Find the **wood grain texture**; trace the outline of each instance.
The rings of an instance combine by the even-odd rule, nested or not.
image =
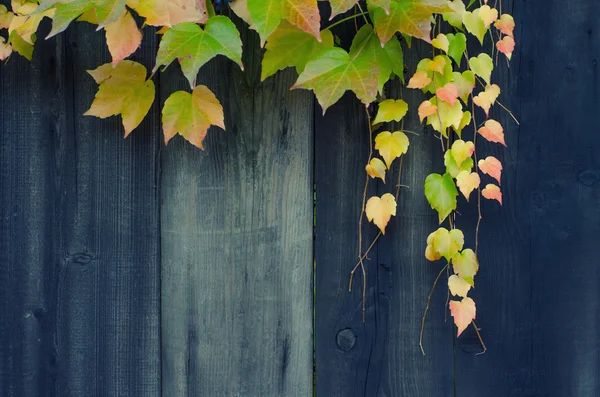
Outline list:
[[[159,220],[157,188],[158,118],[157,107],[130,139],[123,140],[119,118],[100,120],[81,116],[92,102],[97,86],[86,71],[110,60],[103,37],[89,25],[78,24],[66,34],[46,42],[40,39],[31,64],[16,56],[0,69],[1,132],[0,137],[1,246],[0,261],[0,395],[9,397],[26,396],[160,396],[159,292]],[[134,58],[146,63],[156,50],[156,40],[150,35],[143,48]],[[49,32],[47,22],[38,34],[42,38]]]
[[[508,149],[504,150],[495,145],[481,145],[481,150],[499,157],[504,163],[503,187],[504,207],[485,202],[481,233],[480,258],[481,265],[475,297],[478,304],[478,322],[489,350],[484,356],[474,356],[471,342],[475,336],[472,332],[460,337],[457,344],[457,395],[474,395],[483,390],[491,390],[498,396],[600,396],[600,345],[598,338],[600,323],[598,313],[600,282],[597,254],[600,231],[600,136],[598,132],[600,96],[598,65],[600,23],[597,16],[600,11],[600,3],[592,0],[578,0],[567,3],[549,2],[542,7],[534,2],[519,0],[507,4],[517,23],[515,34],[518,46],[509,69],[502,65],[500,83],[504,90],[500,100],[514,111],[520,122],[518,127],[502,109],[495,109],[493,114],[505,127]]]
[[[289,91],[296,73],[288,69],[260,84],[260,52],[257,35],[243,27],[245,73],[226,59],[217,59],[202,69],[198,83],[207,85],[224,105],[226,132],[216,128],[211,129],[206,139],[206,151],[199,150],[179,136],[173,139],[163,153],[161,187],[162,251],[162,300],[163,396],[312,397],[313,369],[312,329],[313,209],[312,145],[313,95],[305,91]],[[178,89],[190,90],[177,65],[173,65],[161,77],[162,100]]]
[[[400,183],[411,186],[400,194],[397,216],[392,220],[366,261],[367,281],[367,302],[365,324],[361,320],[361,302],[362,276],[356,277],[352,293],[348,292],[349,273],[357,262],[358,248],[358,225],[369,145],[365,109],[352,94],[346,94],[340,102],[330,108],[324,117],[316,116],[315,135],[315,161],[317,194],[316,265],[317,269],[316,350],[317,396],[393,397],[406,396],[451,396],[453,389],[453,346],[451,325],[444,322],[445,289],[441,288],[434,294],[425,333],[426,356],[422,356],[418,345],[421,320],[430,287],[440,268],[426,261],[423,255],[427,235],[436,228],[436,219],[423,196],[423,183],[435,156],[440,152],[439,142],[421,127],[416,114],[416,107],[410,110],[403,126],[408,130],[421,132],[419,136],[409,135],[411,144],[408,155],[403,159],[403,176]],[[396,192],[399,162],[397,159],[386,177],[387,185],[371,180],[367,197]],[[402,91],[397,81],[387,93],[390,98],[402,97],[415,104],[423,95],[410,90]],[[417,60],[428,55],[426,47],[415,43],[414,50],[405,57],[408,70],[415,70]],[[373,242],[377,228],[364,219],[363,251]],[[338,34],[349,42],[354,33],[352,25],[350,31],[339,30]],[[384,127],[393,131],[401,126],[396,123]],[[439,160],[434,166],[443,167]],[[371,107],[372,115],[377,107]]]

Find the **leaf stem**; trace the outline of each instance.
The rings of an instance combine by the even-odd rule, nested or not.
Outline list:
[[[323,29],[324,30],[328,30],[338,25],[353,19],[357,18],[361,16],[364,16],[368,14],[368,12],[361,12],[339,20],[335,22]],[[365,16],[365,21],[367,21]]]
[[[423,314],[422,319],[421,328],[420,332],[419,345],[421,349],[423,355],[425,355],[424,349],[422,343],[426,316],[429,309],[430,303],[431,298],[436,286],[439,279],[444,272],[447,268],[448,268],[449,264],[448,262],[440,271],[437,276],[428,295],[426,307]]]
[[[473,319],[472,323],[477,335],[483,350],[480,352],[476,354],[479,355],[486,353],[487,349],[487,348],[481,336],[480,331]]]

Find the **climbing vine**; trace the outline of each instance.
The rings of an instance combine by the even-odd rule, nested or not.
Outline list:
[[[350,89],[365,106],[370,143],[358,232],[358,262],[350,274],[350,290],[356,272],[360,269],[363,276],[363,320],[365,308],[366,273],[364,261],[377,240],[384,234],[391,217],[396,215],[400,183],[382,196],[367,197],[369,180],[377,178],[386,184],[386,174],[395,163],[402,168],[402,157],[409,150],[411,130],[378,131],[391,122],[402,122],[410,109],[402,98],[382,100],[386,83],[397,77],[404,83],[403,51],[410,50],[412,40],[419,39],[431,44],[431,58],[422,58],[405,86],[424,92],[425,98],[418,106],[410,104],[421,121],[437,132],[445,167],[444,173],[431,173],[424,182],[425,198],[437,213],[440,226],[426,238],[425,256],[429,261],[445,261],[431,290],[445,274],[449,292],[448,305],[459,335],[472,323],[485,350],[485,345],[475,324],[476,304],[470,295],[479,266],[477,254],[482,197],[502,204],[501,179],[502,165],[498,159],[477,152],[477,137],[506,146],[503,125],[489,117],[490,107],[497,103],[513,116],[498,100],[502,89],[492,81],[492,72],[497,62],[509,62],[515,46],[513,17],[502,13],[501,0],[487,1],[435,0],[329,0],[331,18],[342,15],[336,22],[322,22],[317,0],[242,0],[224,1],[182,0],[12,0],[10,9],[0,4],[0,60],[7,61],[14,53],[32,59],[38,26],[45,17],[52,20],[51,37],[64,31],[73,22],[92,23],[104,32],[112,61],[88,72],[98,85],[98,91],[86,115],[102,118],[121,115],[125,138],[141,123],[155,100],[154,76],[162,68],[177,62],[191,89],[174,92],[166,99],[161,113],[165,145],[178,133],[201,150],[210,125],[225,129],[223,109],[217,97],[205,86],[196,84],[196,77],[201,67],[218,54],[229,58],[243,70],[242,43],[238,29],[229,16],[229,9],[256,31],[265,50],[262,62],[261,81],[283,69],[294,66],[299,77],[291,89],[312,89],[324,112]],[[140,47],[143,33],[138,23],[142,19],[144,26],[156,26],[161,37],[154,67],[149,73],[143,65],[126,59]],[[463,232],[457,226],[457,207],[461,194],[466,201],[477,200],[478,212],[474,248],[465,247]],[[354,21],[356,32],[348,51],[337,45],[331,27]],[[363,234],[365,218],[380,230],[366,250]],[[423,313],[420,346],[430,299],[430,293]],[[483,123],[477,124],[477,113],[485,116]],[[478,53],[469,55],[468,48],[479,48]],[[376,103],[377,109],[372,120],[371,105]]]

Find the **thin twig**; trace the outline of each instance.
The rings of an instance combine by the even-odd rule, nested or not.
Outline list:
[[[425,355],[424,349],[422,344],[425,322],[426,316],[429,309],[431,297],[435,289],[437,283],[439,279],[444,272],[448,267],[449,263],[447,263],[440,271],[437,276],[433,284],[427,299],[427,303],[422,318],[421,330],[420,331],[419,345],[421,349],[423,355]]]
[[[350,20],[355,19],[361,16],[367,15],[369,13],[367,12],[360,12],[362,13],[355,14],[345,18],[339,20],[335,22],[323,29],[324,30],[328,30],[338,25]]]
[[[482,338],[480,333],[480,329],[479,329],[474,321],[473,319],[472,324],[475,330],[483,350],[480,352],[476,354],[479,355],[486,353],[487,349],[487,348]]]

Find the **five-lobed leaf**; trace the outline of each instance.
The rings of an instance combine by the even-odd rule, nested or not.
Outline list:
[[[99,85],[99,89],[90,108],[84,115],[93,116],[104,118],[115,115],[121,115],[126,137],[139,125],[149,110],[155,98],[155,86],[151,80],[146,80],[147,72],[145,66],[132,61],[121,61],[114,68],[112,64],[105,64],[94,70],[88,72]]]
[[[217,55],[223,55],[234,61],[243,69],[242,60],[242,44],[239,32],[231,20],[224,16],[216,16],[210,18],[204,29],[194,23],[181,23],[167,30],[160,43],[156,61],[155,71],[162,65],[168,65],[176,59],[179,59],[182,70],[192,87],[195,85],[195,81],[199,68]]]
[[[457,336],[460,336],[461,334],[469,325],[476,317],[476,306],[474,301],[470,297],[466,297],[459,301],[450,300],[449,306],[454,322],[458,329]]]
[[[441,224],[456,207],[458,192],[450,174],[446,173],[442,175],[434,173],[428,176],[425,181],[424,187],[425,195],[431,207],[438,212],[439,223]]]
[[[385,161],[388,169],[391,167],[393,160],[408,152],[409,140],[405,133],[401,131],[396,131],[392,133],[388,131],[383,131],[378,134],[375,139],[375,149],[377,149]]]
[[[369,221],[373,221],[374,224],[378,226],[382,234],[385,234],[385,229],[391,217],[396,215],[396,210],[397,204],[394,196],[389,193],[385,193],[381,198],[376,196],[370,198],[367,202],[365,208],[365,213]]]
[[[210,125],[215,125],[225,130],[223,108],[213,93],[206,86],[200,85],[194,88],[191,94],[184,91],[177,91],[170,95],[165,102],[162,112],[162,119],[165,144],[178,133],[191,143],[201,149],[204,149],[203,145],[203,141],[209,129]]]

